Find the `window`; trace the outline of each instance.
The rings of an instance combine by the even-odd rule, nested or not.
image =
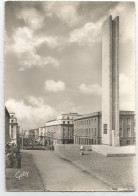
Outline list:
[[[63,124],[65,124],[65,121],[63,121]]]
[[[11,130],[11,138],[13,138],[14,137],[13,130]]]
[[[96,135],[96,127],[95,129],[95,137]]]
[[[123,137],[123,130],[121,125],[120,124],[119,136],[122,137]]]
[[[127,120],[127,137],[131,137],[131,121],[129,117]]]
[[[70,124],[70,121],[68,121],[68,124]]]
[[[88,135],[88,130],[87,128],[86,135]]]
[[[14,120],[11,120],[11,122],[14,122]]]
[[[131,137],[131,130],[129,126],[127,126],[127,137]]]
[[[122,140],[120,140],[120,146],[122,146]]]
[[[70,128],[68,131],[68,137],[70,140],[71,135],[70,132]]]
[[[65,128],[63,128],[63,137],[65,137]]]
[[[130,125],[131,121],[130,122],[130,118],[127,118],[127,125]]]
[[[127,145],[130,145],[130,141],[128,139],[127,141]]]
[[[11,125],[11,128],[13,128],[13,125]]]
[[[66,118],[69,119],[69,117]]]
[[[119,125],[120,123],[119,127],[120,126],[119,132],[119,136],[122,137],[123,137],[123,119],[121,117],[120,120]]]
[[[107,134],[107,124],[103,124],[103,134]]]

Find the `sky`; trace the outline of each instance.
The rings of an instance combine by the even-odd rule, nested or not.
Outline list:
[[[120,17],[119,50],[119,84],[120,110],[135,110],[135,6],[133,2],[78,2],[49,2],[39,2],[41,1],[29,2],[10,1],[5,3],[5,104],[9,112],[15,112],[17,118],[20,126],[24,129],[31,129],[40,127],[45,125],[46,121],[56,118],[58,114],[63,113],[76,112],[80,114],[84,114],[101,111],[102,101],[102,42],[101,38],[102,34],[102,26],[105,19],[111,14],[114,19],[115,15]]]

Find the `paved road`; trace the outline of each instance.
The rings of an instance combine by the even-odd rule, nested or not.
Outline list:
[[[99,180],[89,174],[73,164],[61,158],[56,154],[52,151],[33,151],[29,150],[27,152],[32,154],[37,167],[38,167],[41,176],[44,183],[45,189],[45,190],[54,191],[109,191],[109,187],[105,184]]]

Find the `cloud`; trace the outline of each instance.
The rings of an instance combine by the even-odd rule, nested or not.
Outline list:
[[[100,41],[101,37],[101,24],[102,24],[100,20],[99,22],[95,23],[90,23],[92,22],[86,23],[81,27],[76,29],[71,32],[69,38],[69,42],[76,42],[80,44],[86,44],[90,45],[94,42]]]
[[[51,49],[54,49],[58,47],[59,45],[58,46],[59,42],[59,41],[58,37],[55,37],[43,35],[41,35],[33,37],[35,38],[35,44],[38,48],[39,45],[46,44],[47,47]]]
[[[131,41],[135,42],[135,13],[135,9],[134,5],[135,6],[134,2],[121,2],[117,4],[117,6],[109,10],[109,15],[112,15],[113,17],[113,18],[117,16],[119,16],[120,20],[120,41],[122,42],[126,42],[131,40]],[[126,17],[127,15],[127,19]]]
[[[39,12],[34,8],[26,8],[24,9],[19,12],[17,12],[17,17],[18,19],[22,19],[25,23],[27,25],[33,29],[38,29],[42,27],[44,23],[44,15],[40,14],[40,12]]]
[[[8,46],[18,55],[21,55],[22,53],[27,52],[33,51],[36,52],[36,51],[42,44],[46,44],[50,49],[55,49],[58,45],[58,41],[57,37],[48,36],[44,35],[35,35],[33,30],[27,27],[18,27],[14,32],[13,37],[13,41],[12,45]]]
[[[90,94],[95,95],[101,95],[101,86],[98,84],[90,84],[92,85],[81,84],[79,87],[80,92],[82,92],[83,94],[92,95]]]
[[[40,55],[33,53],[35,52],[30,52],[29,54],[27,53],[24,54],[24,58],[22,58],[22,60],[20,62],[20,66],[18,70],[20,71],[24,71],[35,66],[36,67],[45,67],[47,65],[51,65],[55,67],[58,67],[59,65],[59,64],[58,60],[55,59],[49,56],[47,57],[41,57]]]
[[[46,91],[57,92],[65,90],[65,83],[61,81],[54,82],[56,81],[53,80],[49,80],[45,81],[45,86],[44,86]]]
[[[15,53],[19,60],[20,61],[19,66],[19,71],[22,71],[35,66],[43,67],[49,64],[54,66],[58,68],[59,64],[58,60],[53,57],[49,56],[44,57],[37,53],[37,49],[43,44],[46,44],[50,49],[54,49],[58,44],[57,43],[57,38],[48,36],[35,36],[32,29],[31,29],[27,27],[20,27],[16,29],[14,34],[13,35],[13,43],[12,43],[5,48]],[[8,42],[9,44],[9,39]]]
[[[136,89],[135,84],[135,80],[134,78],[130,78],[130,77],[124,74],[120,74],[119,79],[119,84],[120,84],[119,88],[120,102],[120,109],[123,110],[135,110],[135,87]]]
[[[33,37],[33,31],[27,27],[18,27],[14,32],[12,38],[13,38],[13,42],[12,45],[9,46],[9,50],[10,49],[16,53],[17,55],[21,55],[22,53],[27,52],[33,51],[35,50]]]
[[[37,97],[37,98],[32,96],[28,96],[28,101],[31,105],[36,106],[40,106],[38,105],[44,104],[44,102],[42,98],[41,97]]]
[[[54,114],[55,116],[55,109],[50,106],[45,104],[42,98],[29,97],[28,100],[31,104],[27,105],[28,104],[25,104],[24,100],[20,100],[20,101],[13,99],[8,99],[6,102],[6,107],[7,107],[9,112],[15,112],[16,116],[20,122],[20,119],[23,123],[23,119],[26,123],[31,123],[29,124],[24,124],[24,127],[28,127],[30,126],[35,127],[35,124],[45,122],[53,117]]]
[[[75,3],[69,2],[47,2],[49,3],[45,4],[44,9],[46,13],[46,16],[51,17],[55,17],[59,19],[66,24],[70,26],[73,26],[77,24],[80,20],[80,18],[77,12],[77,8],[79,4],[78,2],[73,2]]]

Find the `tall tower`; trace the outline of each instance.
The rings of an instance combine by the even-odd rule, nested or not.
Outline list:
[[[109,16],[106,20],[103,25],[102,42],[102,144],[112,145],[117,146],[119,145],[119,16],[112,20],[112,16]]]

